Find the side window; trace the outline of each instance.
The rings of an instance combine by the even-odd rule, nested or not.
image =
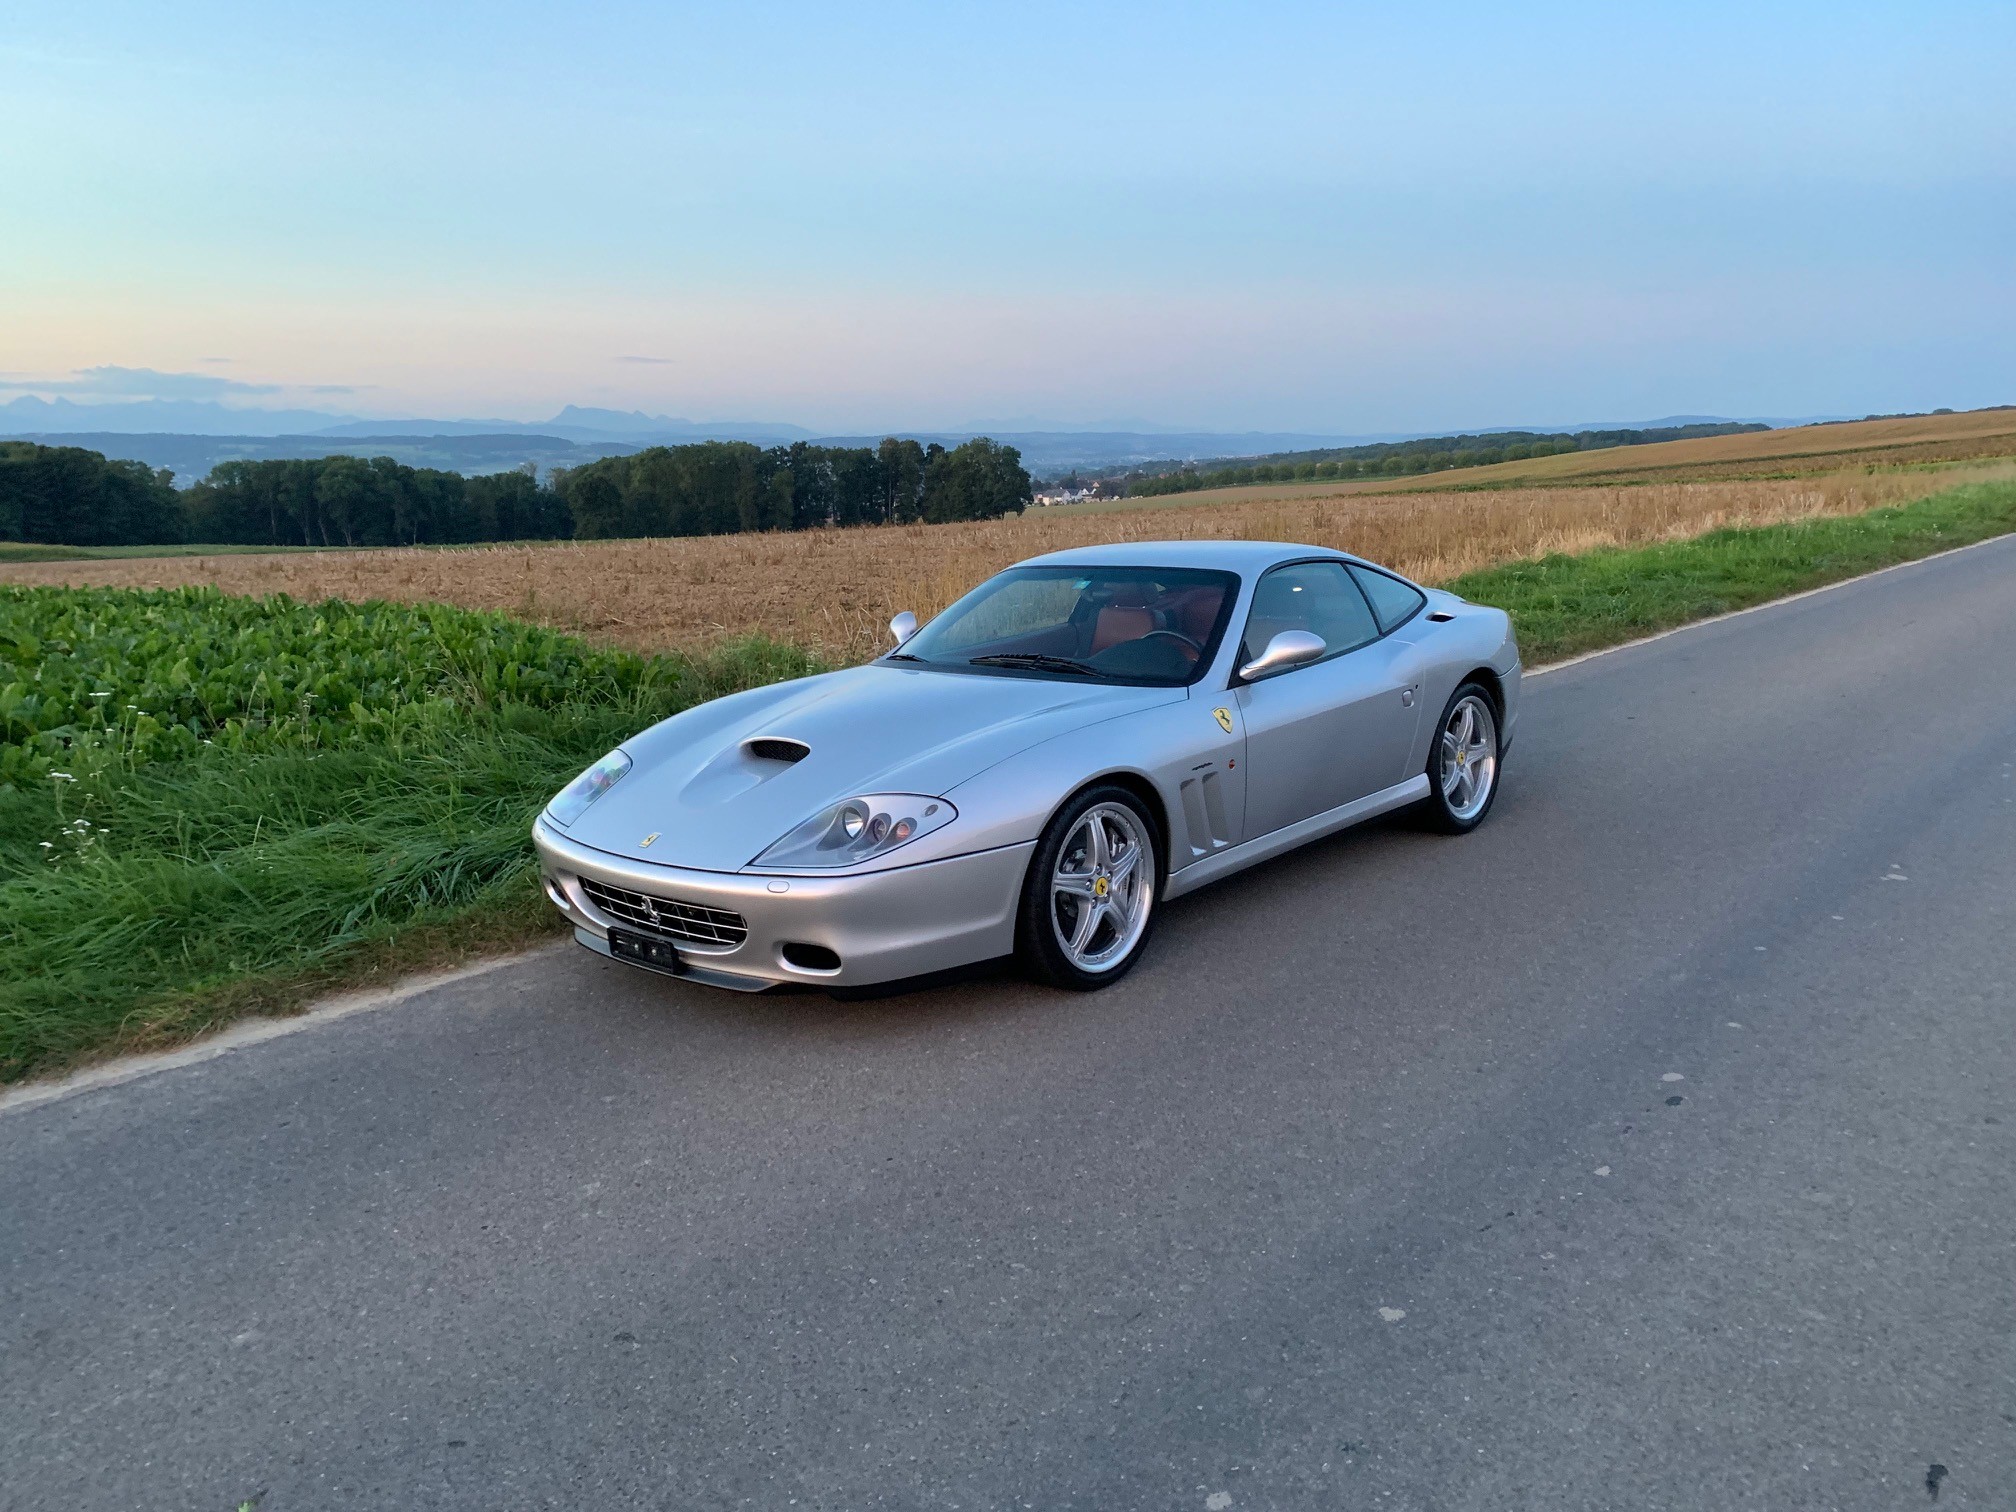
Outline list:
[[[1290,630],[1307,630],[1324,639],[1327,655],[1337,655],[1376,640],[1381,633],[1362,595],[1339,562],[1308,562],[1281,566],[1265,574],[1256,587],[1244,638],[1243,661],[1258,655],[1277,634]]]
[[[1390,632],[1415,614],[1426,602],[1425,596],[1412,586],[1384,573],[1352,565],[1350,570],[1370,601],[1382,632]]]

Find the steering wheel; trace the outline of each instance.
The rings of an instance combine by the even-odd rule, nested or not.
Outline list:
[[[1158,637],[1164,637],[1176,640],[1189,650],[1193,662],[1201,657],[1203,648],[1200,643],[1183,633],[1168,629],[1154,629],[1136,639],[1143,641]]]

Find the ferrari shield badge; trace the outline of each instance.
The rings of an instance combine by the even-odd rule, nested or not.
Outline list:
[[[652,832],[643,838],[640,844],[640,848],[649,848],[659,837],[659,832]]]
[[[1233,721],[1229,708],[1220,707],[1213,710],[1214,716],[1221,727],[1228,734],[1233,732]]]

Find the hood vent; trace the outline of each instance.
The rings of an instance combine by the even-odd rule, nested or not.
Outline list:
[[[774,737],[755,737],[744,742],[744,750],[757,759],[775,761],[787,764],[795,763],[809,755],[809,746],[797,740]]]

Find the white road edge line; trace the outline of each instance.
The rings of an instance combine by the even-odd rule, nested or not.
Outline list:
[[[564,941],[477,962],[453,970],[412,978],[389,987],[339,995],[301,1013],[282,1018],[249,1019],[182,1049],[133,1055],[90,1067],[54,1082],[26,1084],[0,1093],[0,1115],[62,1100],[82,1092],[132,1081],[160,1072],[206,1061],[243,1047],[309,1029],[357,1013],[387,1007],[438,987],[471,978],[562,948]],[[1523,679],[1541,676],[1700,628],[1827,593],[1894,572],[2012,539],[2006,534],[1851,577],[1757,605],[1681,625],[1642,638],[1524,671]]]
[[[2010,541],[2016,533],[2006,533],[1838,580],[1817,587],[1703,619],[1695,620],[1637,639],[1583,653],[1563,660],[1523,670],[1522,680],[1568,669],[1592,660],[1630,650],[1677,635],[1779,607],[1870,581],[1879,577],[1980,548]]]
[[[28,1083],[0,1092],[0,1116],[68,1098],[79,1093],[129,1082],[161,1072],[207,1061],[245,1047],[320,1026],[345,1017],[388,1007],[439,987],[466,980],[561,949],[572,941],[547,941],[530,949],[487,958],[456,968],[405,979],[390,986],[353,991],[333,996],[300,1013],[284,1017],[250,1018],[185,1047],[168,1051],[136,1053],[82,1069],[56,1081]]]

